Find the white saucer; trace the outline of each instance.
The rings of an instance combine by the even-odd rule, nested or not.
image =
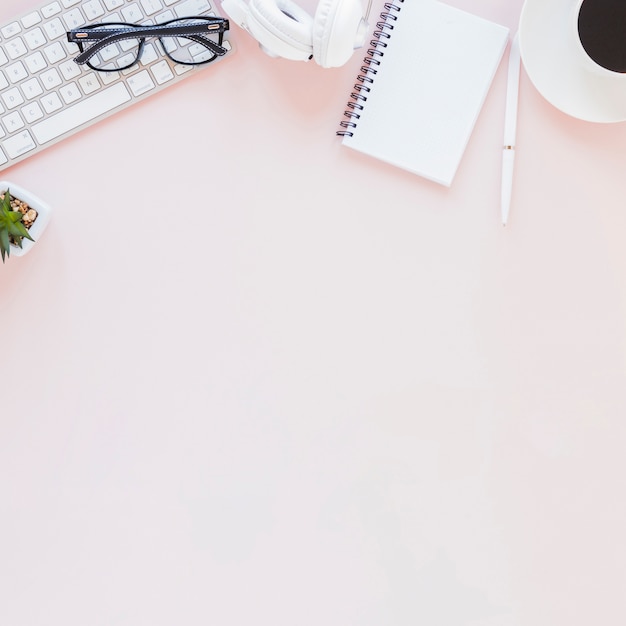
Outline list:
[[[575,0],[526,0],[520,17],[519,36],[520,51],[524,67],[533,84],[549,103],[569,115],[585,121],[605,123],[626,121],[626,76],[621,74],[597,73],[586,68],[578,59],[575,47],[574,34],[568,27]]]

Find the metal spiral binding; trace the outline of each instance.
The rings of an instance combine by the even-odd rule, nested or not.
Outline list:
[[[354,91],[349,95],[352,100],[347,103],[347,108],[343,115],[349,120],[341,120],[340,125],[344,130],[339,130],[336,134],[340,136],[353,136],[353,129],[356,128],[358,119],[370,92],[383,56],[388,45],[388,41],[391,37],[391,32],[394,28],[394,23],[398,18],[398,14],[401,10],[401,6],[387,1],[384,5],[384,10],[380,13],[379,20],[376,24],[376,30],[372,33],[374,38],[370,42],[370,47],[365,56],[354,86]],[[402,4],[405,0],[396,0]]]

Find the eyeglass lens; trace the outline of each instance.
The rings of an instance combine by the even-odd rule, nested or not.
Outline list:
[[[170,57],[174,62],[188,65],[205,63],[214,59],[216,55],[204,45],[198,42],[199,36],[195,36],[195,41],[186,37],[159,37],[157,41],[150,42],[130,35],[128,39],[124,39],[103,48],[89,59],[88,64],[92,69],[113,71],[126,69],[137,63],[143,52],[142,48],[154,45],[158,46],[158,54],[164,54]],[[204,23],[205,20],[194,18],[183,18],[183,19],[167,22],[167,26],[182,26],[191,24]],[[128,24],[120,23],[98,24],[98,29],[108,29],[115,31],[121,28],[128,28]],[[217,45],[220,41],[220,33],[208,33],[201,35],[201,39],[210,39]],[[88,50],[91,42],[83,42],[84,50]]]

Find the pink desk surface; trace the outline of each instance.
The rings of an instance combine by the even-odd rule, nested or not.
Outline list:
[[[363,54],[336,70],[269,58],[235,26],[236,54],[209,70],[2,173],[50,201],[55,210],[49,229],[31,253],[0,268],[1,381],[0,388],[0,624],[8,626],[417,626],[614,626],[626,624],[625,472],[626,416],[626,125],[594,125],[572,119],[547,104],[522,71],[515,188],[509,226],[499,224],[499,186],[507,63],[501,65],[451,190],[350,151],[334,136]],[[516,29],[522,0],[458,0],[455,4]],[[0,8],[3,22],[35,2],[8,0]]]

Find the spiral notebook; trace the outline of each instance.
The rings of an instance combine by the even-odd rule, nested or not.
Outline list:
[[[396,0],[385,5],[344,114],[348,119],[341,122],[342,143],[346,146],[444,185],[451,185],[508,41],[508,28],[435,0]]]

